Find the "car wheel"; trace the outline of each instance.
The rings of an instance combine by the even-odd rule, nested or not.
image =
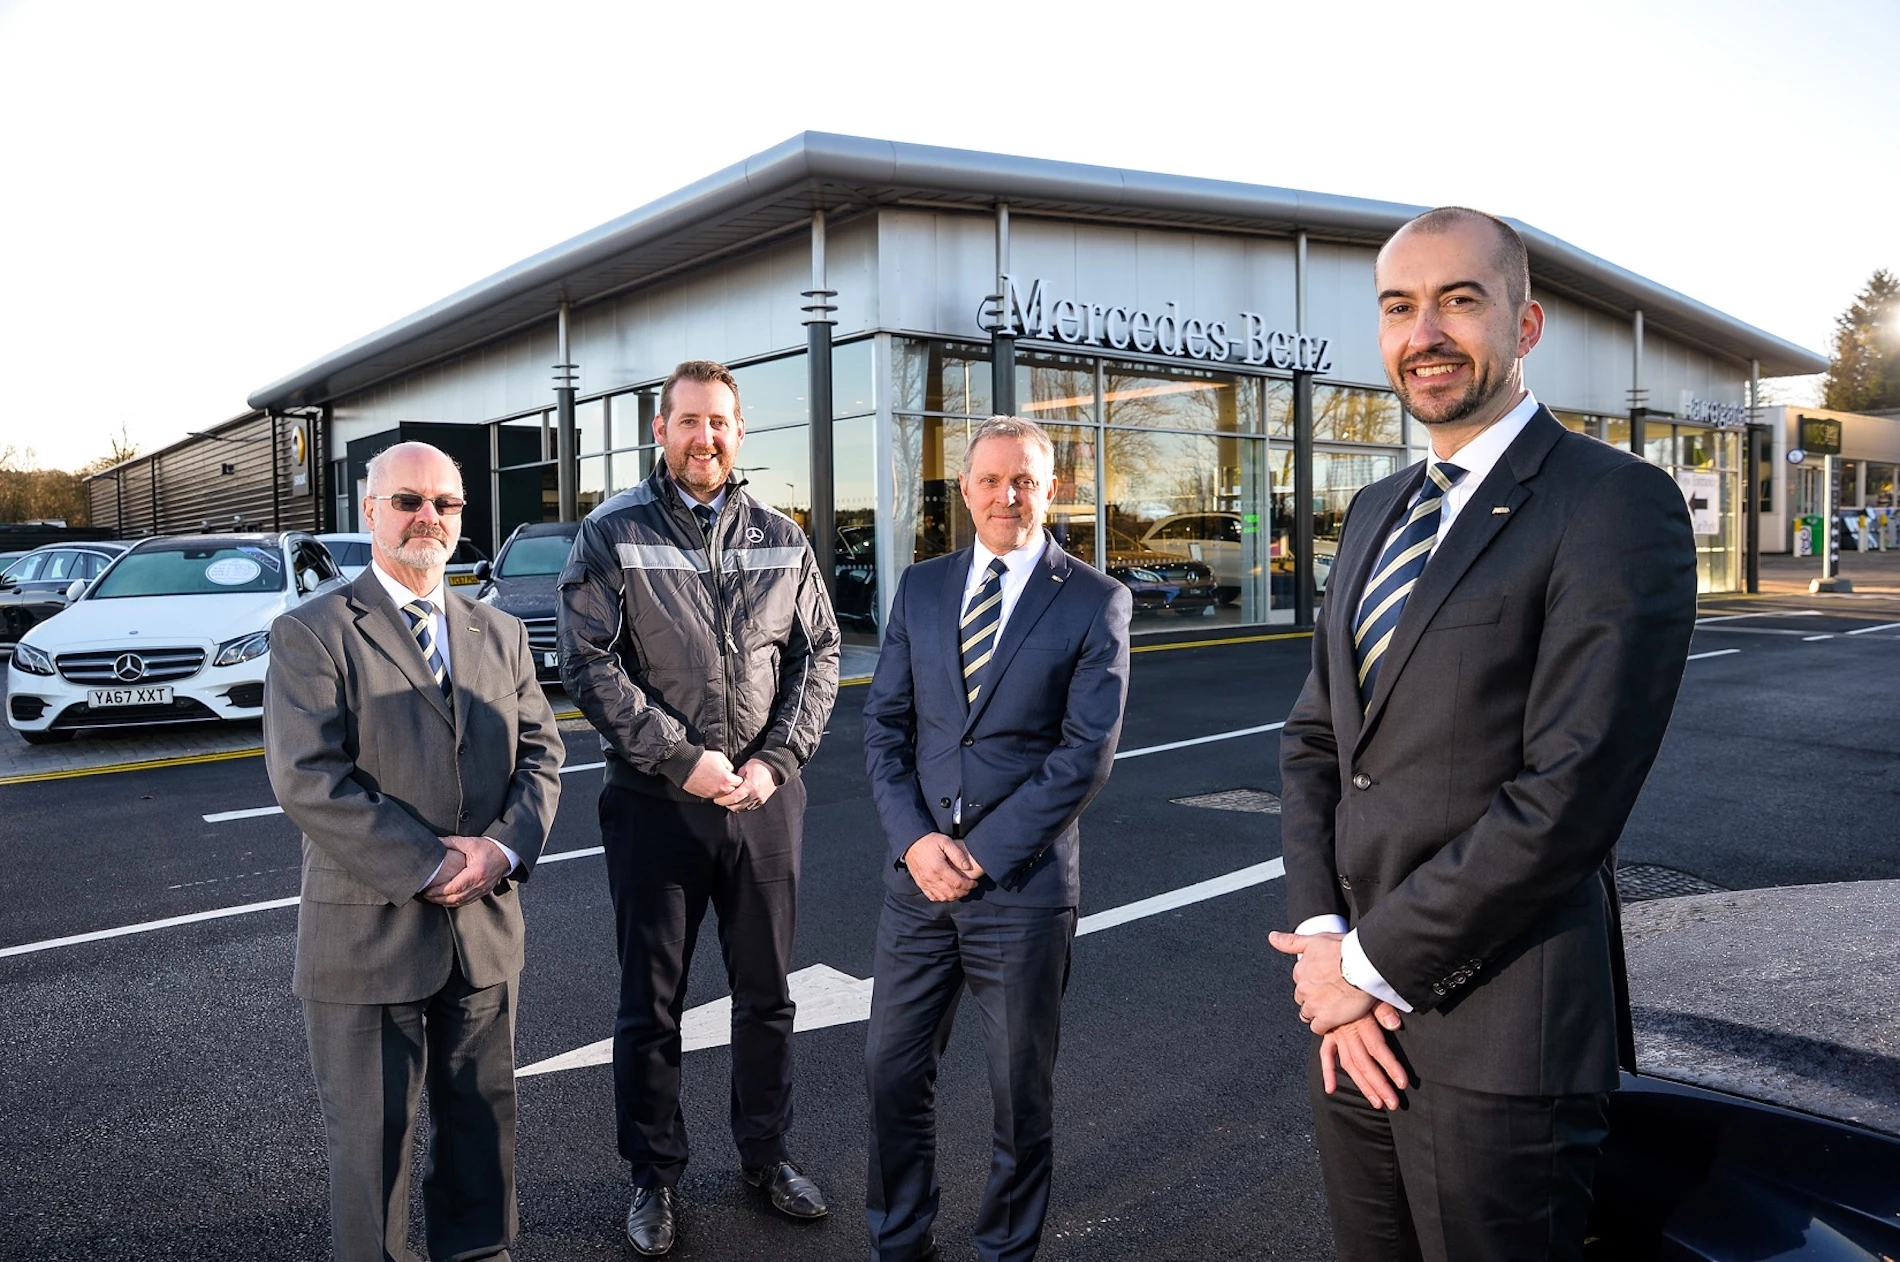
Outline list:
[[[72,740],[75,734],[72,730],[27,730],[18,732],[26,743],[32,745],[50,745],[62,743]]]

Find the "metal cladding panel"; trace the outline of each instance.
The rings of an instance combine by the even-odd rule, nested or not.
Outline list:
[[[1546,320],[1542,341],[1525,360],[1524,380],[1540,401],[1553,408],[1607,415],[1626,414],[1632,362],[1632,332],[1629,322],[1574,300],[1533,287],[1533,295],[1545,310]]]
[[[1720,402],[1741,404],[1747,401],[1748,368],[1725,357],[1718,358],[1697,347],[1686,346],[1669,338],[1651,336],[1646,327],[1644,385],[1647,390],[1647,407],[1679,414],[1684,390],[1698,397]]]
[[[1314,335],[1330,339],[1331,367],[1326,378],[1341,382],[1383,386],[1387,383],[1378,348],[1378,309],[1373,270],[1376,251],[1370,248],[1309,242],[1306,273],[1307,330]]]

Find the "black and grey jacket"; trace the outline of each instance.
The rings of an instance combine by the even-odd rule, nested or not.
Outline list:
[[[585,518],[559,581],[558,625],[562,683],[601,736],[607,783],[662,796],[688,798],[681,787],[705,749],[721,750],[736,767],[755,756],[771,766],[780,784],[792,779],[815,752],[836,697],[841,637],[811,549],[796,522],[743,492],[744,480],[734,476],[709,540],[661,462],[645,482],[609,499]]]

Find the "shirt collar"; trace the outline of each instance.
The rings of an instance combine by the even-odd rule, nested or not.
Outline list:
[[[1448,462],[1465,470],[1459,485],[1469,488],[1478,486],[1488,475],[1539,408],[1535,395],[1526,389],[1524,398],[1500,419],[1480,433],[1450,458]],[[1435,452],[1430,458],[1433,463],[1441,463]]]
[[[1020,547],[1000,557],[1010,574],[1020,573],[1039,560],[1047,544],[1047,533],[1039,531],[1032,539]],[[975,546],[973,570],[982,569],[987,570],[990,560],[998,556],[979,540]]]
[[[391,576],[381,567],[379,559],[372,557],[371,564],[372,571],[398,609],[419,597],[414,591]],[[430,600],[436,611],[441,612],[445,609],[443,584],[439,581],[436,587],[422,599]]]

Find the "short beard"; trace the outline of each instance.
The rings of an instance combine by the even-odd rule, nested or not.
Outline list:
[[[1395,388],[1401,402],[1410,416],[1427,426],[1454,425],[1465,421],[1499,396],[1510,384],[1508,377],[1495,381],[1474,378],[1464,394],[1441,415],[1429,416],[1422,413],[1415,404],[1409,385],[1409,378],[1402,370],[1399,383]]]
[[[731,460],[714,455],[716,474],[704,481],[695,481],[691,475],[690,452],[681,458],[679,465],[674,465],[670,456],[667,463],[669,472],[676,482],[696,492],[715,492],[729,481],[732,467]]]
[[[443,539],[426,535],[414,535],[389,551],[395,561],[408,568],[427,571],[446,563],[450,550],[448,543]]]

